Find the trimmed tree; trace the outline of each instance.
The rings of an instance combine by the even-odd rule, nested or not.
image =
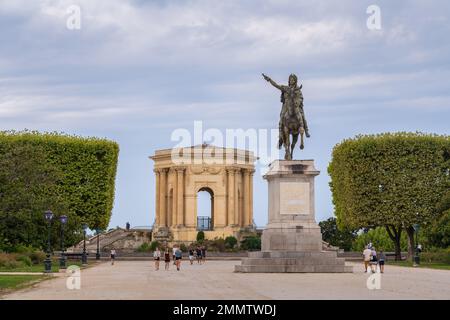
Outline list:
[[[423,230],[425,235],[427,244],[431,247],[435,247],[446,248],[450,247],[450,190],[437,205],[437,209],[440,214],[440,216],[428,226]]]
[[[109,223],[114,199],[114,190],[118,153],[119,149],[117,143],[103,139],[91,138],[84,138],[55,133],[21,132],[8,131],[0,133],[0,161],[2,165],[0,169],[1,188],[0,197],[0,216],[9,218],[0,220],[0,236],[4,242],[6,238],[10,243],[19,241],[27,244],[36,245],[40,243],[43,234],[42,229],[46,227],[43,218],[43,210],[50,209],[58,216],[64,214],[69,217],[66,236],[68,243],[72,242],[70,236],[79,231],[81,222],[87,223],[90,228],[96,228],[105,229]],[[12,228],[18,229],[20,225],[25,225],[27,236],[5,236],[5,232]],[[59,228],[53,228],[57,238]],[[33,220],[29,220],[32,212]]]
[[[446,213],[450,213],[450,189],[443,197],[439,203],[437,205],[437,210],[438,212],[443,214]]]
[[[439,214],[436,205],[442,198],[444,193],[450,188],[450,137],[417,133],[387,133],[375,135],[361,135],[354,138],[345,140],[334,147],[331,162],[328,168],[331,179],[330,185],[332,193],[338,225],[352,229],[365,228],[385,227],[388,234],[395,244],[396,258],[400,259],[400,244],[401,234],[404,229],[407,233],[409,240],[409,252],[411,256],[414,246],[414,224],[426,225],[436,219]]]
[[[49,165],[44,149],[40,146],[33,146],[29,144],[18,144],[14,148],[3,153],[0,160],[0,250],[13,251],[24,245],[30,245],[34,247],[40,247],[45,246],[47,225],[43,219],[43,212],[48,209],[58,212],[67,212],[67,201],[59,196],[57,183],[62,179],[62,172],[56,167]]]

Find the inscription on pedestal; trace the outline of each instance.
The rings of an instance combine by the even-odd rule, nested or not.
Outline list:
[[[282,250],[286,248],[287,239],[286,236],[278,234],[274,236],[271,236],[270,239],[270,246],[272,250]]]
[[[310,215],[310,184],[306,182],[280,182],[280,214],[285,215]]]

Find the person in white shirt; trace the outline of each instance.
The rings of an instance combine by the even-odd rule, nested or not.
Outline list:
[[[112,248],[110,252],[111,264],[112,265],[114,265],[115,258],[116,254],[116,252],[114,248]]]
[[[153,256],[155,263],[155,271],[158,271],[159,270],[159,266],[161,255],[161,253],[158,247],[157,247],[153,254]]]
[[[364,263],[365,271],[367,274],[367,270],[370,262],[372,250],[367,247],[369,246],[366,246],[365,250],[363,251]]]

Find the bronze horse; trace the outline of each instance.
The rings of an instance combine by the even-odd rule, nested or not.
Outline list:
[[[293,151],[300,135],[300,149],[304,149],[304,135],[305,131],[303,123],[303,119],[302,115],[295,110],[296,106],[295,103],[287,103],[287,109],[283,116],[280,118],[281,129],[280,129],[282,133],[280,137],[279,146],[278,146],[280,150],[282,145],[283,145],[285,149],[285,160],[293,160]],[[292,134],[292,142],[289,140]]]

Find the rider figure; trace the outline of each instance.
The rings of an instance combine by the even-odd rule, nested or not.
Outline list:
[[[299,122],[302,121],[305,132],[306,137],[310,137],[306,119],[305,119],[303,107],[303,96],[301,91],[302,85],[299,88],[297,85],[297,77],[294,73],[289,76],[289,86],[279,85],[275,82],[269,77],[263,74],[264,79],[269,82],[275,87],[281,91],[281,102],[283,103],[280,115],[279,128],[279,147],[280,149],[283,143],[282,140],[283,130],[282,125],[282,121],[285,116],[288,109],[289,104],[293,103],[295,107],[294,109],[296,113],[297,118]]]

